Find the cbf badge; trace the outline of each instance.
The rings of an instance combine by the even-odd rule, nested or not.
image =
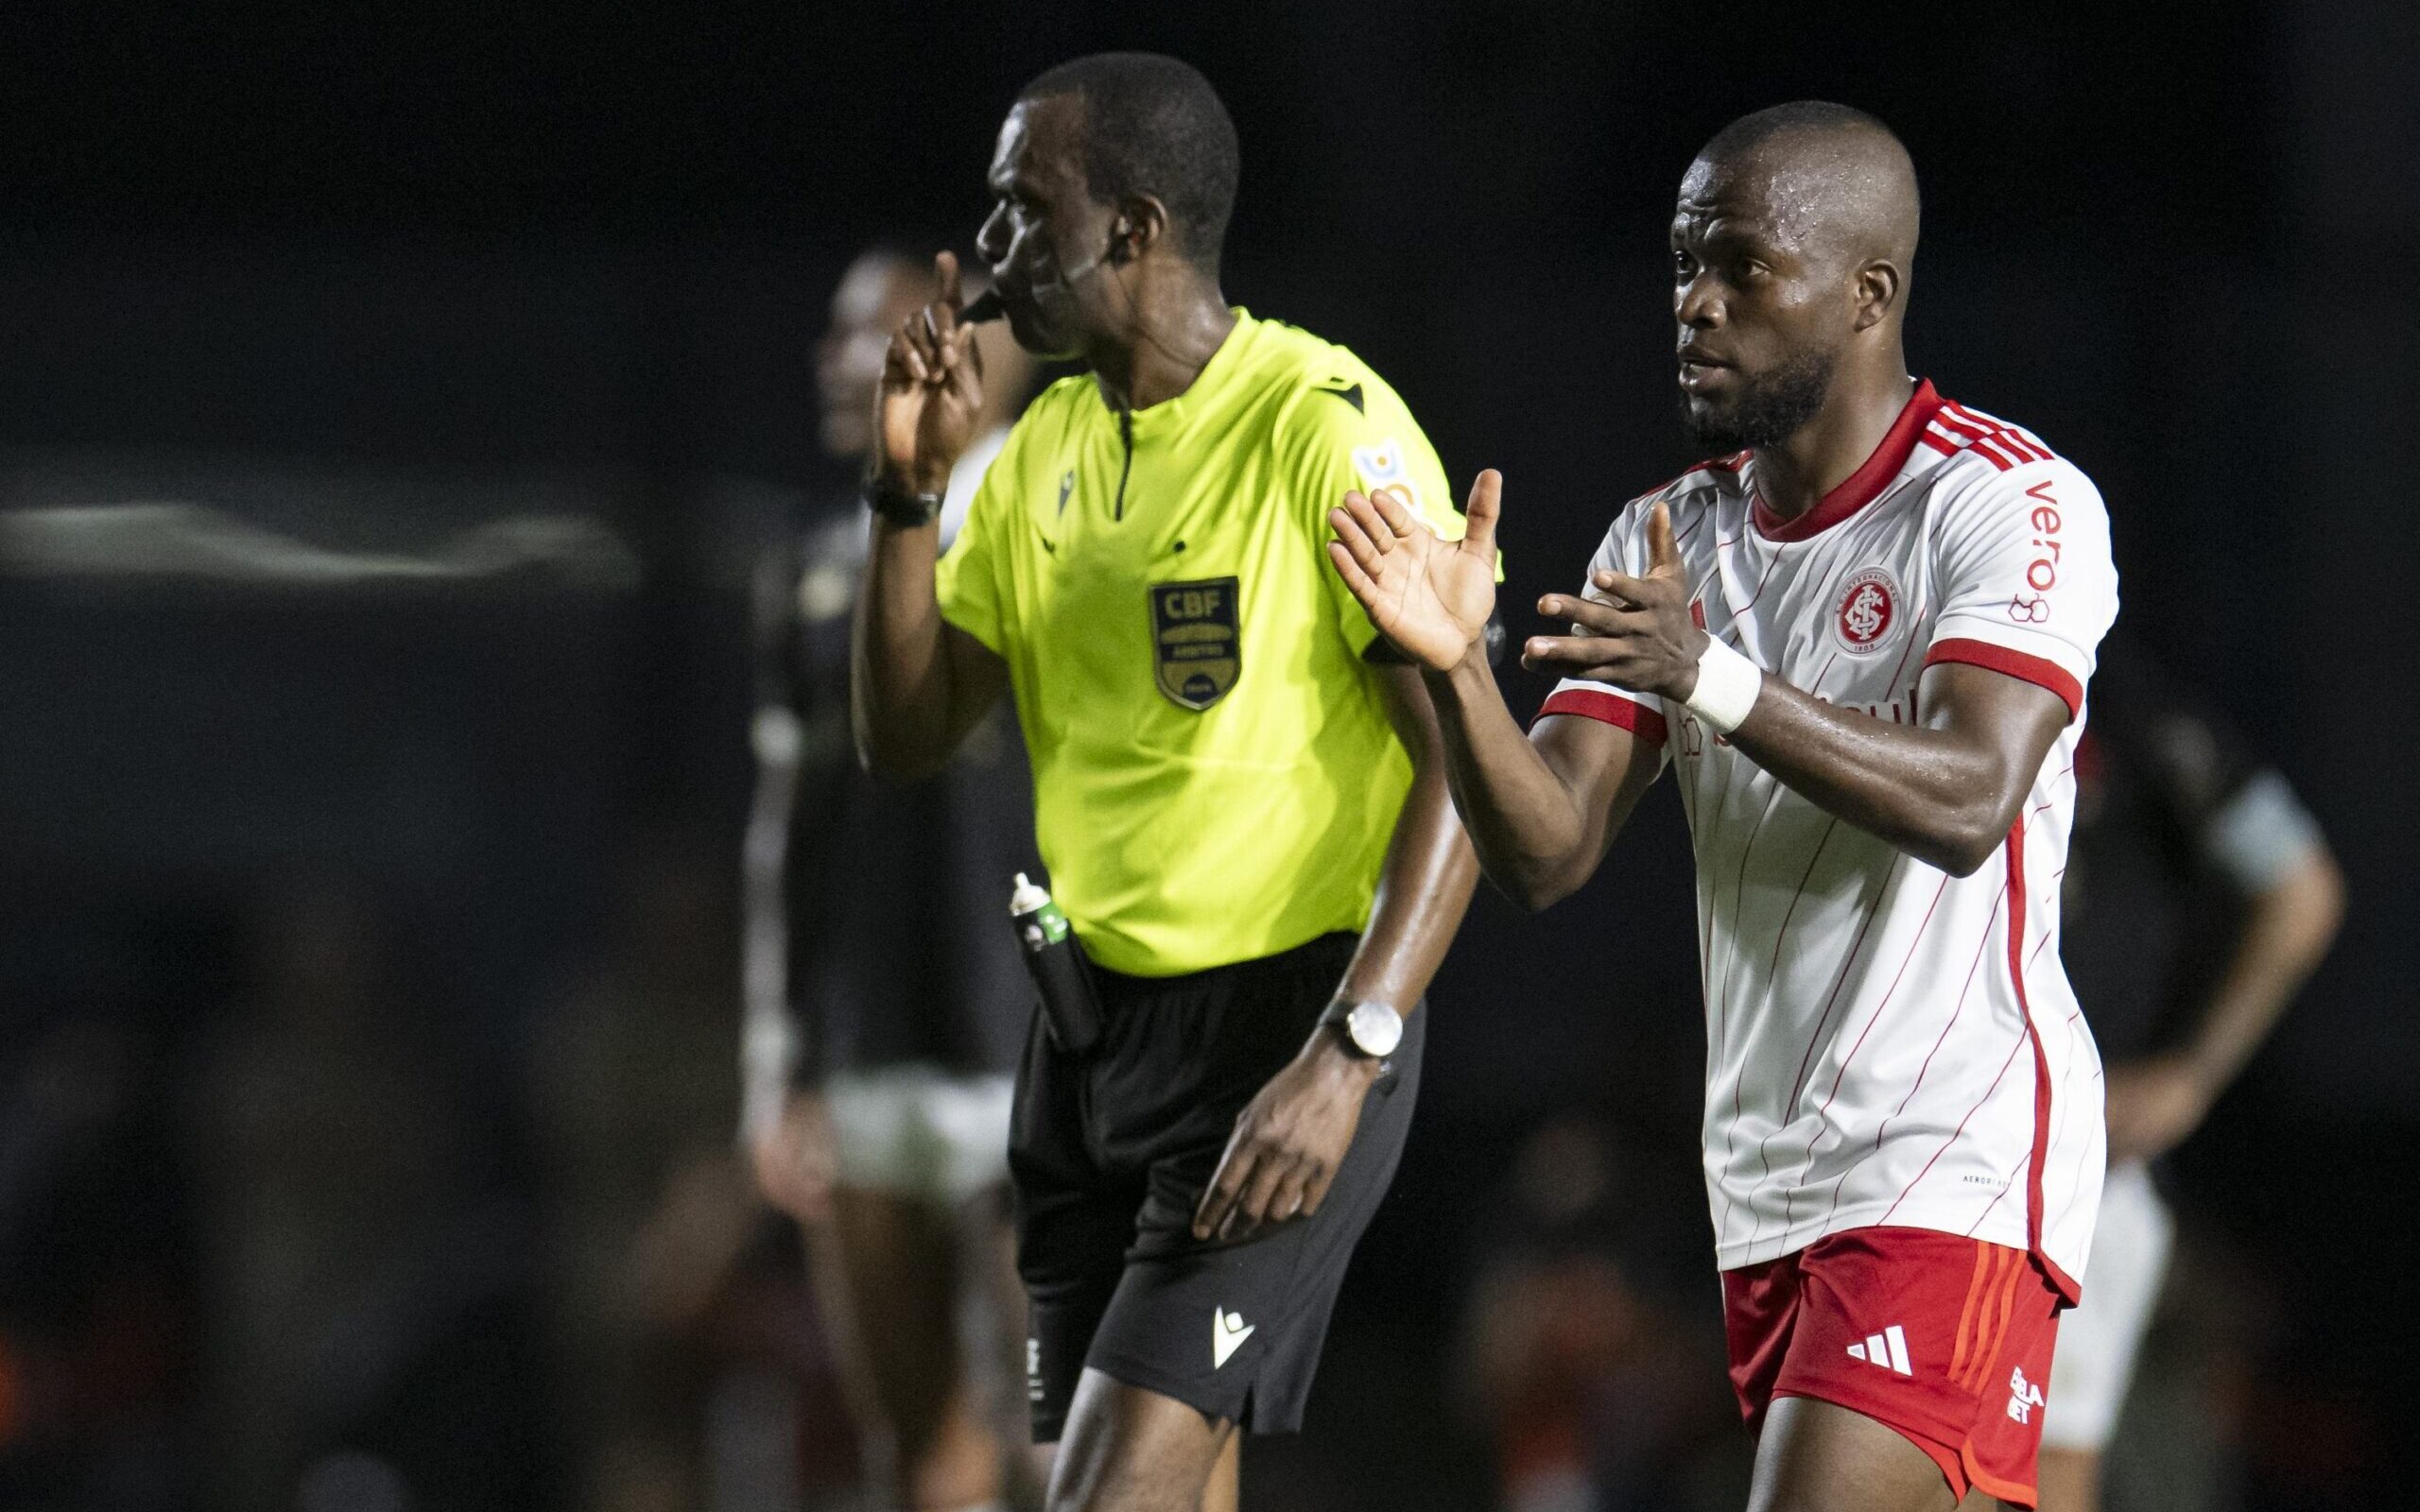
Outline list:
[[[1207,709],[1232,690],[1239,672],[1238,578],[1233,577],[1150,585],[1148,591],[1150,604],[1156,683],[1165,696],[1182,707],[1198,712]]]

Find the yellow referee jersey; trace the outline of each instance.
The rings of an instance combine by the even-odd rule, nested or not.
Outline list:
[[[1054,893],[1097,962],[1128,975],[1168,976],[1279,953],[1331,931],[1362,929],[1411,773],[1363,654],[1375,632],[1324,556],[1327,513],[1348,490],[1397,489],[1445,537],[1463,533],[1441,463],[1397,394],[1346,349],[1237,309],[1236,326],[1187,391],[1139,412],[1112,411],[1088,375],[1060,380],[1033,403],[991,467],[937,579],[942,614],[1006,660],[1033,767],[1038,841]]]

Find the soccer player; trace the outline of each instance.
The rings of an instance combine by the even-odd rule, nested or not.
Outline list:
[[[1616,515],[1582,592],[1540,600],[1570,631],[1529,640],[1524,662],[1564,679],[1526,740],[1476,650],[1495,595],[1488,567],[1501,479],[1480,474],[1461,543],[1443,541],[1388,498],[1347,493],[1330,555],[1382,632],[1426,666],[1458,803],[1488,874],[1515,898],[1542,908],[1582,885],[1656,776],[1674,765],[1694,844],[1708,1043],[1704,1154],[1736,1393],[1758,1443],[1752,1508],[1936,1509],[1976,1491],[2030,1506],[2057,1311],[2076,1300],[2101,1177],[2100,1063],[2055,950],[2085,682],[2117,604],[2104,512],[2093,484],[2029,432],[1950,402],[1908,375],[1901,340],[1919,218],[1914,168],[1895,136],[1865,113],[1812,101],[1753,113],[1719,132],[1685,172],[1670,231],[1680,398],[1692,440],[1718,458],[1632,502]]]
[[[2152,1163],[2188,1136],[2262,1041],[2332,942],[2342,916],[2343,880],[2324,835],[2287,781],[2126,635],[2110,637],[2093,682],[2094,727],[2078,754],[2079,816],[2064,887],[2066,920],[2061,951],[2108,1067],[2106,1091],[2110,1164],[2097,1222],[2089,1295],[2063,1322],[2046,1413],[2040,1471],[2043,1512],[2095,1512],[2102,1464],[2168,1266],[2174,1224],[2153,1180]]]
[[[1322,558],[1326,509],[1347,488],[1375,491],[1448,537],[1461,530],[1435,455],[1396,393],[1347,350],[1226,304],[1217,270],[1238,173],[1235,128],[1207,81],[1172,58],[1110,53],[1062,64],[1028,84],[1007,114],[988,178],[994,204],[977,240],[1020,344],[1088,369],[1048,387],[1014,428],[945,558],[931,520],[974,423],[982,386],[947,254],[938,261],[944,296],[900,329],[882,387],[869,501],[878,520],[856,622],[856,711],[860,751],[879,772],[926,772],[1011,688],[1032,763],[1040,846],[1054,891],[1093,961],[1106,1026],[1089,1050],[1035,1030],[1020,1074],[1011,1160],[1030,1320],[1029,1396],[1037,1442],[1059,1442],[1047,1500],[1053,1508],[1154,1509],[1233,1503],[1236,1433],[1296,1429],[1344,1266],[1392,1175],[1412,1108],[1426,1016],[1413,1011],[1464,910],[1477,869],[1452,810],[1419,675],[1390,653]]]
[[[1033,862],[1029,783],[1013,721],[998,711],[940,772],[918,783],[884,787],[857,770],[848,731],[848,616],[870,534],[855,499],[812,520],[763,563],[757,583],[758,702],[754,731],[758,782],[744,861],[745,1137],[762,1193],[804,1226],[821,1309],[855,1414],[873,1505],[932,1510],[1038,1502],[1028,1456],[1020,1378],[1024,1313],[1011,1272],[1006,1160],[1011,1080],[1032,996],[1014,945],[998,918],[1002,879]],[[837,287],[815,363],[825,452],[860,466],[871,445],[871,416],[891,331],[938,293],[929,266],[880,249],[855,259]],[[984,406],[938,529],[953,533],[1028,389],[1029,369],[1011,341],[995,340]]]

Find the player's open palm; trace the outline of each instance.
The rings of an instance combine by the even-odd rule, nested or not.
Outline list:
[[[876,397],[875,425],[883,476],[918,491],[939,491],[970,441],[982,405],[980,359],[973,327],[957,320],[962,302],[957,259],[945,250],[935,259],[941,297],[908,318],[890,343]]]
[[[1459,542],[1443,539],[1394,493],[1383,489],[1371,497],[1353,490],[1328,517],[1337,538],[1327,548],[1335,566],[1382,635],[1416,662],[1440,671],[1450,669],[1482,638],[1494,609],[1495,590],[1495,528],[1500,504],[1501,475],[1493,469],[1479,472],[1468,498],[1466,535]]]

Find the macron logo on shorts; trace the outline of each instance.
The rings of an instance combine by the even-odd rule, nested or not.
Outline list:
[[[1912,1376],[1904,1332],[1901,1325],[1891,1325],[1883,1332],[1870,1336],[1861,1343],[1850,1343],[1845,1351],[1853,1358],[1890,1369],[1903,1376]]]
[[[1239,1313],[1226,1312],[1214,1308],[1214,1369],[1223,1367],[1233,1354],[1256,1329],[1256,1325],[1246,1325]]]

